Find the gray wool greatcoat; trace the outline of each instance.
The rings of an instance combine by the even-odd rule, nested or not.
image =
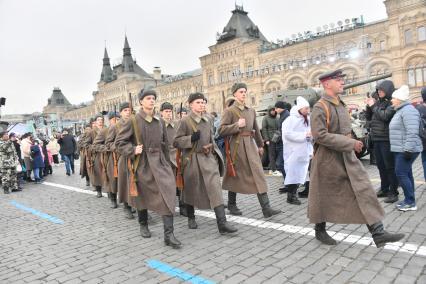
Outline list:
[[[104,155],[106,151],[105,141],[108,133],[108,128],[104,127],[104,128],[100,130],[98,134],[97,134],[93,143],[92,149],[95,154],[94,165],[94,173],[92,185],[97,186],[101,186],[103,192],[109,192],[109,185],[107,181],[106,170],[106,159],[104,159]]]
[[[117,177],[114,177],[114,156],[116,157],[117,167],[118,165],[118,160],[119,156],[115,148],[115,144],[114,144],[117,132],[116,123],[115,125],[111,125],[109,126],[105,142],[105,150],[106,154],[104,156],[105,160],[106,158],[106,163],[108,182],[108,192],[115,193],[113,194],[117,193],[118,189],[117,184]]]
[[[85,149],[86,147],[88,158],[86,161],[86,166],[90,181],[90,182],[94,187],[94,182],[93,184],[95,172],[94,171],[94,163],[95,153],[92,148],[93,148],[93,143],[96,137],[99,132],[99,128],[95,127],[94,128],[89,130],[85,136],[84,143],[83,141],[82,145]]]
[[[329,126],[327,130],[326,113],[325,107],[318,102],[314,105],[311,116],[311,130],[315,144],[310,173],[310,190],[308,200],[308,217],[311,223],[327,222],[345,224],[372,224],[382,220],[384,216],[384,211],[377,198],[367,173],[361,162],[355,155],[354,146],[355,141],[351,136],[351,122],[349,114],[343,102],[340,97],[336,98],[324,95],[323,99],[329,110]]]
[[[160,215],[172,215],[175,210],[175,203],[176,185],[174,175],[169,161],[168,142],[165,126],[158,117],[153,117],[149,116],[141,109],[135,116],[139,134],[139,141],[143,146],[143,150],[140,156],[140,161],[136,171],[138,197],[130,197],[129,204],[135,207],[139,210],[146,209],[153,211]],[[117,135],[116,142],[117,149],[120,154],[127,156],[134,160],[136,143],[135,132],[132,125],[132,119],[124,122]]]
[[[231,177],[225,175],[222,185],[223,189],[238,193],[249,194],[266,193],[268,189],[260,157],[258,153],[258,147],[263,147],[263,141],[256,119],[256,113],[254,109],[241,105],[236,100],[233,105],[224,110],[219,130],[219,134],[226,139],[230,138],[230,150],[232,156],[233,154],[237,139],[239,139],[239,144],[236,153],[235,165],[236,177]],[[238,122],[239,118],[238,113],[246,122],[246,126],[239,129]],[[253,132],[254,137],[246,136],[239,136],[240,131],[249,132]]]
[[[127,160],[128,162],[128,157],[123,155],[120,155],[117,148],[117,135],[120,130],[122,127],[125,121],[121,118],[117,123],[115,127],[116,129],[116,135],[114,144],[114,148],[116,152],[119,157],[118,162],[118,177],[117,181],[118,197],[118,202],[121,203],[129,203],[129,178],[128,165]]]
[[[188,116],[183,118],[179,124],[174,142],[174,146],[182,150],[182,168],[184,184],[184,188],[182,192],[184,203],[189,204],[200,209],[212,209],[223,204],[222,190],[220,183],[220,177],[223,172],[223,159],[218,148],[214,142],[211,123],[206,116],[200,117],[191,112]],[[200,132],[200,139],[194,143],[191,142],[191,136],[194,132],[193,126]],[[203,151],[203,146],[211,144],[211,151],[206,155]]]

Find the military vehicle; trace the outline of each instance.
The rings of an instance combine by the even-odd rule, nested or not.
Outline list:
[[[297,97],[302,96],[310,103],[311,107],[321,98],[322,89],[318,88],[306,88],[308,89],[296,90],[284,90],[271,93],[264,95],[260,102],[258,107],[256,107],[257,117],[256,117],[259,127],[261,127],[263,118],[267,113],[268,106],[273,106],[278,101],[284,101],[294,105]],[[359,118],[362,117],[352,117],[353,121],[352,125],[353,129],[353,134],[356,139],[361,140],[364,144],[364,148],[361,153],[356,155],[360,158],[368,154],[369,154],[367,146],[368,144],[368,132],[365,127],[366,121]],[[344,90],[388,78],[392,76],[392,73],[388,73],[383,75],[372,77],[368,79],[355,82],[344,85]]]

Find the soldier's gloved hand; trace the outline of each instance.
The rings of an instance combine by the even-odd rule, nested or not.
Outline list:
[[[403,154],[405,159],[407,160],[411,160],[412,156],[412,153],[407,151],[406,150]]]
[[[191,136],[191,142],[194,142],[199,140],[200,138],[200,131],[198,131],[194,132]]]

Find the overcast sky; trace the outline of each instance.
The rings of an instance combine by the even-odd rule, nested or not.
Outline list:
[[[2,108],[2,114],[21,113],[30,113],[41,110],[51,95],[54,86],[58,86],[71,103],[75,104],[92,99],[92,91],[96,90],[102,67],[102,60],[105,41],[112,63],[121,56],[126,31],[132,54],[142,68],[151,73],[154,66],[160,66],[163,73],[176,74],[192,70],[200,67],[198,58],[208,53],[208,47],[215,44],[216,33],[221,31],[228,21],[234,8],[235,0],[132,0],[0,0],[0,97],[7,97],[6,107]],[[242,3],[249,16],[268,40],[284,39],[296,33],[314,29],[318,26],[363,15],[366,23],[386,18],[386,10],[382,0],[243,0],[237,0],[238,5]]]

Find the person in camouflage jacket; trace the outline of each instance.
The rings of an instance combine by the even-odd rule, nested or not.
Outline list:
[[[1,138],[0,143],[0,175],[5,195],[8,194],[12,191],[18,191],[17,174],[16,167],[18,163],[18,159],[14,145],[12,141],[10,140],[7,132],[1,132],[0,134]]]

